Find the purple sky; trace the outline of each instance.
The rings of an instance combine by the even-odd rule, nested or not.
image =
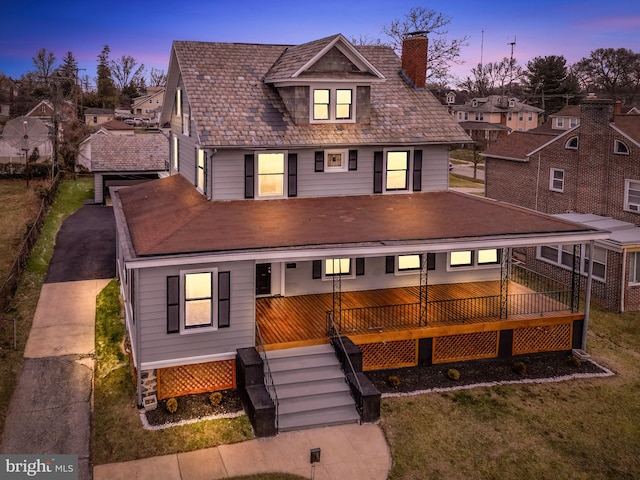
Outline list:
[[[0,36],[0,71],[15,78],[35,68],[31,59],[41,47],[53,52],[59,60],[71,50],[92,84],[99,52],[106,43],[111,47],[111,60],[128,54],[147,66],[166,70],[172,41],[183,40],[290,44],[302,43],[341,32],[348,38],[364,36],[371,38],[381,37],[380,28],[394,19],[402,19],[411,7],[421,5],[414,0],[323,1],[314,3],[297,0],[263,1],[250,0],[231,2],[220,0],[170,2],[163,0],[145,3],[117,0],[95,3],[72,0],[17,0],[3,3]],[[455,66],[454,73],[463,78],[480,61],[482,32],[484,36],[483,60],[486,64],[510,55],[510,42],[516,40],[514,56],[523,67],[535,56],[563,55],[571,65],[597,48],[627,48],[640,53],[640,0],[587,1],[485,2],[468,1],[433,1],[423,5],[451,17],[448,38],[469,37],[469,46],[462,50],[463,66]]]

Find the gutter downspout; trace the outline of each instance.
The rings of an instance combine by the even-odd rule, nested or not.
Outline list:
[[[137,397],[139,409],[143,407],[142,390],[142,375],[140,357],[139,325],[139,322],[135,322],[135,333],[136,355],[136,365]],[[134,287],[134,291],[137,292],[139,291],[136,284],[138,278],[137,274],[133,276]],[[135,315],[135,305],[132,305],[132,314]],[[135,303],[137,301],[137,297],[132,299]],[[138,270],[132,269],[132,272],[138,272]]]
[[[626,277],[627,252],[627,249],[623,249],[622,266],[621,287],[620,308],[620,312],[624,314],[625,308],[625,295],[627,282]]]
[[[534,211],[538,211],[538,205],[539,187],[540,175],[541,163],[541,159],[539,151],[538,153],[538,164],[537,171],[536,184],[535,203]]]
[[[586,352],[586,348],[588,327],[590,311],[593,266],[594,248],[595,241],[591,240],[589,244],[589,261],[586,292],[585,299],[585,315],[582,334],[582,338],[581,349]]]

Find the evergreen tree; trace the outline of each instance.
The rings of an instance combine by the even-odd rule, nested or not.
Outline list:
[[[111,71],[109,59],[110,49],[108,45],[105,44],[101,52],[98,56],[98,60],[96,84],[97,88],[97,98],[103,109],[104,108],[115,108],[117,94]]]

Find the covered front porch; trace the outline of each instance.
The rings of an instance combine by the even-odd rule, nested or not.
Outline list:
[[[529,353],[540,351],[571,349],[574,343],[574,322],[582,322],[585,314],[578,309],[579,289],[577,284],[567,286],[529,271],[520,266],[513,265],[508,279],[502,280],[434,285],[283,297],[260,298],[256,300],[256,321],[266,350],[271,350],[328,343],[332,320],[337,330],[363,349],[366,367],[371,368],[416,364],[425,340],[429,340],[428,349],[434,363],[471,358],[485,358],[499,355],[500,342],[510,335],[510,354]],[[529,339],[514,345],[524,335]],[[421,295],[425,295],[425,301],[421,301]],[[399,356],[395,350],[403,351]]]

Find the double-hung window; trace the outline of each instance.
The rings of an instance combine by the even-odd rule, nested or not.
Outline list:
[[[216,267],[212,269],[182,272],[178,275],[167,277],[167,333],[179,333],[183,334],[212,331],[230,326],[230,271],[220,272]]]
[[[588,244],[582,245],[582,258],[575,259],[581,263],[577,266],[583,275],[588,275],[589,263],[593,257],[593,277],[605,282],[606,275],[607,249],[595,245],[593,254],[592,256]],[[561,245],[549,245],[538,247],[537,254],[537,258],[570,270],[573,270],[574,260],[574,245],[570,244],[565,244]]]
[[[629,281],[628,279],[629,284],[636,284],[636,285],[640,284],[640,252],[631,252],[629,255]]]
[[[202,149],[198,148],[197,151],[196,174],[196,186],[199,191],[206,194],[206,152]]]
[[[349,88],[312,88],[311,123],[349,122],[355,121],[354,112],[353,89]]]
[[[640,181],[629,180],[625,180],[625,187],[624,208],[625,210],[635,212],[640,212]]]
[[[550,171],[549,190],[557,192],[564,192],[564,170],[560,169],[551,168]]]
[[[401,190],[408,190],[409,151],[387,151],[386,168],[386,191]]]
[[[258,197],[277,197],[284,196],[285,153],[260,153],[257,155],[258,167]]]

